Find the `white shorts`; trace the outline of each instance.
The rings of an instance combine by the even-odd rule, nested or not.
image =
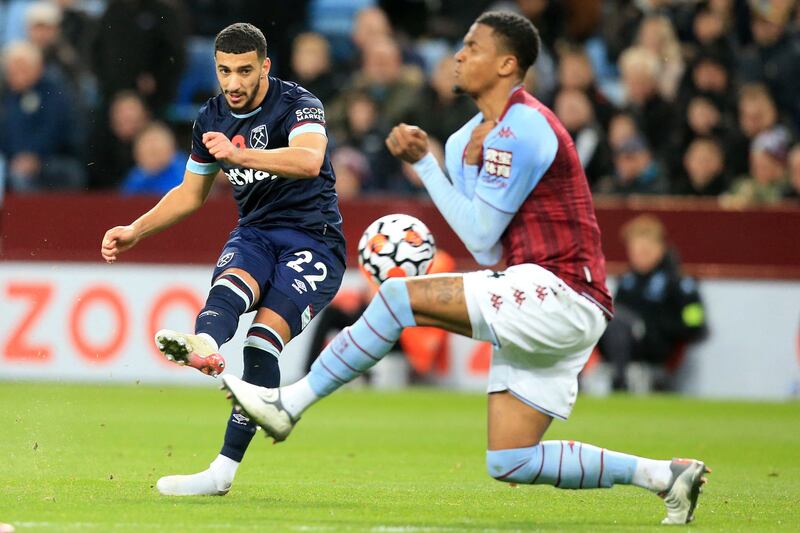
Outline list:
[[[553,273],[536,264],[514,265],[503,272],[483,271],[467,273],[463,277],[468,310],[475,339],[491,341],[495,345],[489,377],[488,392],[507,391],[530,406],[553,417],[565,419],[570,415],[578,392],[577,377],[606,327],[605,316],[598,306],[577,293]]]

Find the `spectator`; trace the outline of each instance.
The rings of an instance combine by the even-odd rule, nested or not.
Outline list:
[[[398,160],[390,155],[383,142],[387,128],[380,120],[377,103],[364,91],[350,91],[344,95],[345,119],[343,124],[333,126],[334,138],[340,151],[344,145],[353,148],[364,155],[368,164],[368,170],[358,172],[361,177],[359,190],[364,193],[388,192],[386,191],[402,192],[408,188],[400,176],[401,168]]]
[[[358,11],[354,19],[351,37],[352,41],[356,48],[358,54],[363,56],[366,50],[375,42],[387,39],[393,39],[393,32],[391,24],[385,12],[380,7],[366,7]]]
[[[705,96],[713,99],[721,104],[724,112],[728,113],[735,108],[735,104],[732,75],[728,64],[719,54],[704,50],[697,55],[681,82],[680,94],[678,100],[684,107],[694,96]]]
[[[369,163],[365,155],[358,150],[348,146],[344,146],[334,150],[331,161],[336,174],[336,192],[340,200],[347,200],[356,198],[361,194],[362,186],[370,177]]]
[[[708,137],[697,137],[690,143],[683,157],[683,177],[672,190],[676,194],[698,196],[718,196],[727,190],[728,184],[725,173],[724,160],[724,154],[721,144],[715,139]]]
[[[146,126],[138,135],[135,140],[133,153],[136,166],[129,171],[122,184],[121,191],[127,194],[142,194],[163,195],[171,189],[181,183],[184,175],[188,154],[177,150],[175,136],[165,124],[154,122]]]
[[[628,254],[629,270],[621,276],[614,300],[615,316],[610,322],[598,345],[604,360],[613,365],[613,384],[615,389],[629,389],[635,392],[646,392],[654,388],[671,388],[667,365],[685,343],[699,339],[706,331],[706,322],[704,309],[696,281],[681,274],[676,253],[668,246],[664,225],[653,215],[641,215],[624,224],[621,234]]]
[[[621,112],[614,115],[609,123],[608,132],[608,139],[610,147],[614,150],[623,144],[624,141],[635,135],[641,135],[635,120],[632,114],[627,112]]]
[[[640,24],[636,44],[652,52],[658,59],[660,63],[657,78],[658,93],[666,100],[670,101],[674,100],[677,94],[679,84],[685,68],[680,45],[671,22],[667,17],[660,15],[653,15],[645,18]]]
[[[669,186],[660,166],[655,159],[645,139],[637,134],[624,140],[613,149],[613,161],[614,169],[613,174],[602,179],[596,188],[597,192],[611,194],[642,194],[646,195],[667,193]]]
[[[373,0],[310,0],[308,7],[308,21],[310,29],[325,36],[331,44],[333,55],[335,62],[345,62],[353,55],[354,49],[351,37],[356,16],[361,10],[374,6],[377,2]]]
[[[402,65],[400,49],[396,42],[386,37],[374,42],[364,50],[361,69],[355,73],[351,84],[354,89],[368,93],[378,106],[378,114],[386,125],[399,123],[408,115],[417,104],[424,78],[419,67]]]
[[[168,0],[111,0],[97,25],[99,29],[92,44],[94,72],[97,76],[103,102],[106,106],[118,92],[129,90],[136,91],[158,115],[162,114],[175,95],[177,86],[184,66],[184,45],[186,34],[183,19],[178,9]]]
[[[355,18],[351,38],[355,48],[354,60],[363,62],[363,58],[368,49],[376,43],[387,39],[396,43],[400,52],[402,64],[424,67],[424,62],[421,56],[413,49],[402,35],[397,35],[385,11],[378,7],[368,7],[359,11]]]
[[[588,55],[582,47],[564,45],[559,48],[558,79],[559,89],[577,89],[585,92],[590,101],[593,108],[593,114],[604,128],[608,127],[610,119],[614,112],[614,107],[599,89],[596,82],[592,64]]]
[[[671,172],[677,174],[682,173],[684,164],[683,157],[691,142],[699,137],[713,137],[725,141],[732,141],[731,128],[728,123],[728,117],[724,115],[721,103],[713,96],[696,95],[688,103],[684,123],[680,131],[674,132],[675,139],[672,154],[667,159],[667,165]]]
[[[563,89],[556,95],[554,111],[574,140],[578,155],[586,173],[589,183],[593,184],[601,178],[612,172],[611,157],[604,130],[597,122],[589,99],[585,93],[577,89]]]
[[[800,144],[797,144],[790,150],[788,159],[789,163],[789,188],[786,195],[787,198],[791,198],[797,201],[800,201]]]
[[[91,38],[96,31],[95,24],[97,21],[84,11],[84,3],[77,0],[54,0],[61,10],[62,18],[61,16],[60,33],[64,39],[72,48],[77,53],[80,62],[84,65],[89,65]],[[87,68],[84,66],[81,70],[86,72]]]
[[[707,51],[718,55],[728,66],[734,62],[734,44],[730,31],[733,27],[732,2],[725,0],[700,5],[694,16],[692,23],[692,36],[696,46],[695,52]]]
[[[633,47],[625,51],[620,58],[619,63],[624,88],[627,107],[634,115],[649,144],[656,152],[661,153],[666,147],[670,137],[663,132],[669,131],[673,124],[674,112],[671,107],[661,96],[658,91],[659,60],[650,50],[640,47]]]
[[[109,111],[109,121],[107,125],[100,126],[93,136],[90,146],[90,187],[96,189],[115,188],[135,162],[133,158],[133,141],[144,129],[151,120],[150,113],[141,97],[133,91],[124,91],[113,97]]]
[[[26,12],[26,23],[28,39],[42,51],[46,70],[53,79],[69,81],[75,94],[79,90],[81,73],[79,57],[74,48],[62,38],[60,26],[62,21],[62,13],[60,8],[54,3],[47,1],[33,2]]]
[[[418,125],[431,136],[443,142],[473,116],[477,113],[477,109],[471,99],[463,95],[454,93],[455,77],[454,77],[455,59],[451,56],[446,56],[438,63],[430,81],[423,89],[417,102],[406,119],[409,123]]]
[[[760,84],[750,84],[742,87],[739,94],[738,107],[738,121],[739,127],[732,144],[730,167],[734,175],[748,173],[749,165],[748,156],[753,139],[760,133],[773,128],[778,124],[779,115],[775,103],[766,87]]]
[[[787,30],[789,13],[792,6],[790,2],[758,2],[750,1],[752,11],[751,24],[753,43],[739,54],[739,66],[742,78],[747,82],[763,82],[769,87],[779,109],[790,114],[794,128],[800,128],[800,50],[800,40],[791,37]]]
[[[782,126],[778,126],[769,130],[759,133],[753,141],[750,150],[750,170],[748,175],[740,177],[732,186],[730,193],[721,198],[722,206],[730,208],[740,208],[777,203],[786,195],[789,188],[787,159],[790,137],[787,129]]]
[[[81,187],[86,180],[76,158],[80,142],[79,133],[75,128],[75,111],[67,88],[45,75],[42,52],[34,45],[28,42],[14,42],[4,48],[2,62],[6,86],[0,97],[0,155],[6,159],[9,187],[12,191],[25,192]]]
[[[299,35],[293,41],[291,60],[292,79],[316,96],[324,103],[329,102],[337,92],[338,83],[333,73],[332,68],[329,42],[320,34],[307,32]]]

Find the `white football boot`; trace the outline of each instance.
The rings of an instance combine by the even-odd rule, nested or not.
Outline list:
[[[160,478],[157,483],[157,490],[164,496],[224,496],[230,489],[239,463],[227,457],[220,455],[210,464],[208,469],[198,473],[189,475],[173,475]]]
[[[215,347],[200,335],[186,334],[166,329],[156,332],[155,339],[156,346],[166,359],[180,365],[193,367],[205,374],[215,377],[224,371],[225,365],[225,360]]]
[[[234,409],[243,411],[247,416],[277,442],[285,440],[297,422],[284,407],[280,398],[280,388],[271,389],[250,384],[233,375],[224,375],[222,379],[221,389],[229,391],[227,397],[233,401]]]
[[[680,525],[690,523],[693,519],[699,496],[702,491],[702,486],[707,481],[703,474],[711,472],[702,461],[691,459],[673,459],[670,468],[672,472],[672,481],[670,487],[665,491],[659,494],[663,499],[667,510],[667,517],[663,519],[661,523],[667,525]]]

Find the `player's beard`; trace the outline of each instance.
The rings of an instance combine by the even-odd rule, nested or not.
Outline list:
[[[256,85],[254,86],[250,95],[246,100],[240,107],[235,109],[237,111],[246,113],[252,111],[254,107],[254,101],[257,96],[260,92],[261,76],[259,76]],[[229,107],[233,108],[230,102],[228,102]]]

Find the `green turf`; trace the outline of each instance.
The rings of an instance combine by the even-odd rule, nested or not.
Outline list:
[[[569,531],[621,531],[658,530],[664,507],[657,497],[631,487],[585,491],[563,491],[547,487],[511,487],[488,478],[484,468],[485,397],[426,390],[385,393],[346,391],[333,396],[308,412],[289,441],[273,447],[259,434],[230,494],[223,498],[200,497],[173,499],[158,496],[153,484],[163,474],[193,472],[205,467],[217,452],[228,407],[220,392],[208,389],[10,384],[0,382],[0,522],[16,523],[17,531],[321,531],[348,530],[381,532],[518,530]],[[648,398],[615,397],[603,400],[581,398],[569,423],[554,423],[548,438],[570,438],[632,453],[667,458],[673,454],[704,458],[714,470],[690,531],[800,531],[800,404],[709,402],[664,397]]]

